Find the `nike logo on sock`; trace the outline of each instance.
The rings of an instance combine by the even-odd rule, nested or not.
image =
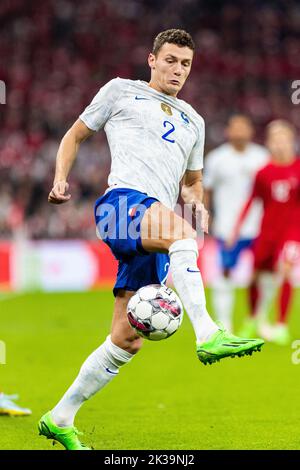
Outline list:
[[[135,100],[150,100],[147,98],[143,97],[135,96]]]
[[[187,271],[193,273],[199,272],[200,274],[200,270],[192,270],[191,268],[187,268]]]
[[[109,368],[104,369],[111,374],[116,375],[119,373],[117,372],[111,371]]]

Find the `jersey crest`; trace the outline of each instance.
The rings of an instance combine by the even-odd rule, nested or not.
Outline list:
[[[171,106],[170,106],[167,104],[162,102],[161,104],[161,108],[167,115],[172,116],[173,112],[172,114],[172,110]]]

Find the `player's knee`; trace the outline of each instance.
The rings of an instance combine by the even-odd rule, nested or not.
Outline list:
[[[181,227],[179,223],[177,227],[176,225],[174,228],[172,239],[172,242],[183,239],[196,239],[197,237],[197,233],[190,224],[185,221],[184,221]]]
[[[183,239],[190,238],[195,240],[197,238],[197,234],[196,229],[195,231],[192,227],[188,227],[190,228],[186,231],[184,233]]]
[[[184,223],[183,227],[176,227],[175,225],[174,229],[171,234],[170,237],[162,240],[162,247],[160,247],[164,250],[169,251],[170,246],[175,242],[179,240],[184,240],[189,239],[196,240],[197,236],[197,232],[188,223]]]
[[[184,229],[180,236],[177,236],[176,233],[168,240],[167,240],[165,248],[166,249],[169,251],[170,246],[175,242],[181,240],[196,240],[197,236],[197,232],[191,227],[186,227],[188,228]]]

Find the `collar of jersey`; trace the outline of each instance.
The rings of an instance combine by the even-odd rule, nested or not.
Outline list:
[[[149,86],[148,82],[141,80],[137,80],[144,86],[146,86],[149,91],[154,93],[155,94],[159,95],[162,99],[168,99],[176,103],[179,101],[177,97],[174,97],[161,92],[159,92],[153,88]]]

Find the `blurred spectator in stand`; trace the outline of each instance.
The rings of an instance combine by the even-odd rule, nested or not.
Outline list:
[[[5,81],[8,91],[7,104],[0,107],[0,238],[9,238],[21,224],[30,238],[95,238],[92,205],[97,196],[104,191],[110,162],[109,154],[103,136],[98,136],[82,147],[71,180],[73,199],[71,208],[52,212],[47,204],[47,195],[52,182],[51,177],[59,140],[101,85],[116,76],[148,80],[145,58],[151,45],[151,38],[160,30],[179,26],[189,30],[196,39],[197,49],[192,76],[181,98],[189,100],[206,120],[206,146],[208,151],[222,143],[224,129],[229,116],[237,110],[250,115],[257,130],[257,140],[262,141],[265,124],[274,118],[287,118],[300,130],[299,112],[291,101],[291,81],[300,78],[300,37],[300,6],[298,0],[276,0],[265,5],[257,0],[248,0],[251,8],[225,0],[221,3],[201,0],[160,0],[91,0],[46,0],[40,4],[19,0],[0,3],[0,79]]]

